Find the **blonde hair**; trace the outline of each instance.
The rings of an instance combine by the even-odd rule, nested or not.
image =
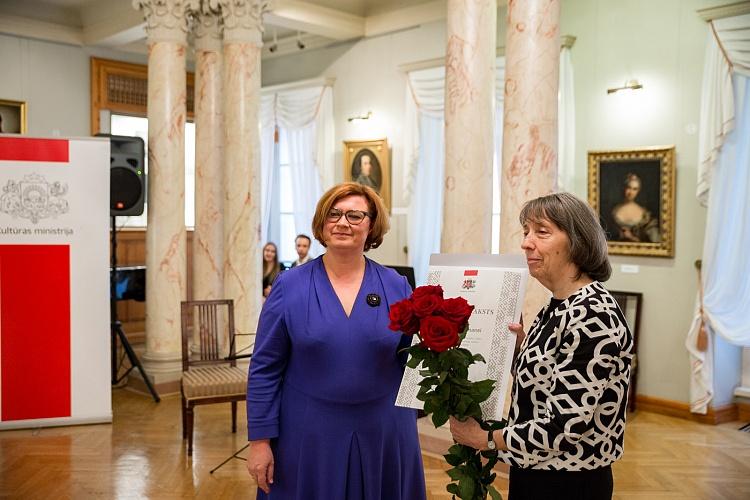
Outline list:
[[[367,201],[370,218],[370,229],[364,245],[364,251],[378,247],[382,244],[383,238],[390,228],[387,210],[382,200],[374,189],[354,182],[346,182],[330,188],[318,201],[312,223],[313,234],[316,240],[326,247],[323,235],[323,229],[325,225],[328,213],[335,203],[341,199],[350,196],[363,196]]]

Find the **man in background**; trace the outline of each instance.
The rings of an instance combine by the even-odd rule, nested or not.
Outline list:
[[[294,262],[292,263],[292,267],[304,264],[312,259],[308,255],[309,252],[311,241],[310,237],[304,234],[299,234],[295,239],[296,252],[297,252],[299,258]]]

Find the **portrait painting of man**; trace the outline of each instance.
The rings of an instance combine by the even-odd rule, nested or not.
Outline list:
[[[25,102],[15,101],[0,100],[0,133],[13,133],[20,134],[26,132],[26,106]]]
[[[361,150],[356,154],[351,166],[351,177],[356,182],[371,187],[379,193],[382,185],[382,173],[378,159],[371,150],[366,148]]]
[[[377,139],[375,140],[351,141],[344,141],[344,180],[358,183],[373,188],[380,196],[390,210],[389,148],[386,139]]]

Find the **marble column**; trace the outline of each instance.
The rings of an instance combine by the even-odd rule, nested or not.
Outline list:
[[[144,368],[161,392],[172,392],[181,374],[180,302],[186,298],[186,239],[184,215],[184,189],[185,177],[184,154],[184,129],[186,113],[186,50],[188,25],[186,12],[189,2],[181,0],[134,0],[133,5],[142,11],[145,17],[149,48],[148,63],[148,183],[146,249],[146,282],[147,290],[146,315],[146,351],[142,358]]]
[[[260,149],[259,120],[262,32],[262,15],[269,3],[263,0],[220,0],[224,25],[223,38],[224,164],[224,283],[225,297],[235,300],[235,331],[244,334],[255,332],[262,301],[261,285],[262,281],[260,228],[261,224],[260,203]],[[253,337],[240,337],[239,348],[252,341]]]
[[[491,249],[492,192],[493,139],[495,100],[494,91],[496,47],[496,25],[497,9],[495,0],[449,0],[447,7],[447,36],[445,104],[445,167],[444,208],[441,249],[445,253],[489,253]]]
[[[501,208],[500,247],[501,253],[522,253],[521,246],[523,235],[518,219],[521,208],[526,201],[555,191],[557,175],[557,116],[560,42],[559,31],[560,0],[525,0],[508,2],[506,45],[506,66],[504,108],[503,155],[501,178]],[[549,292],[532,278],[528,287],[524,310],[525,324],[529,325],[542,305],[548,301]]]
[[[222,165],[223,135],[222,120],[222,48],[218,12],[212,12],[204,1],[202,10],[196,12],[194,21],[196,70],[195,75],[195,124],[196,132],[195,155],[195,224],[192,244],[193,255],[192,294],[194,300],[224,299],[223,268],[223,201],[224,191]]]

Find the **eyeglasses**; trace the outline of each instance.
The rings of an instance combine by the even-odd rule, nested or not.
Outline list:
[[[353,225],[357,225],[361,224],[366,217],[372,217],[370,214],[364,211],[356,210],[349,210],[345,212],[335,208],[331,208],[328,212],[326,217],[327,221],[333,223],[338,222],[343,215],[349,223]]]

